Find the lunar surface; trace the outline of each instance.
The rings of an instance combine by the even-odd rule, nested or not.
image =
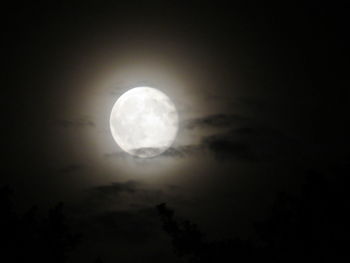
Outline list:
[[[162,92],[154,88],[148,87],[136,87],[126,92],[117,100],[112,109],[110,117],[110,127],[112,135],[117,144],[126,152],[134,156],[142,158],[150,158],[161,154],[171,146],[175,139],[178,129],[178,115],[175,107],[169,97]]]

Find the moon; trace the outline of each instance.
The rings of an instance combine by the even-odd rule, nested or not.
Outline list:
[[[178,115],[175,106],[168,96],[159,90],[151,87],[137,87],[129,90],[120,96],[115,103],[112,109],[110,117],[110,129],[114,140],[121,149],[130,154],[142,158],[150,158],[159,155],[168,149],[174,141],[178,130]]]

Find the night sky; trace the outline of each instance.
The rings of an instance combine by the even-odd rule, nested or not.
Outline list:
[[[83,240],[70,256],[70,262],[91,262],[99,256],[106,262],[182,262],[173,252],[171,238],[163,229],[155,206],[165,202],[179,217],[196,223],[209,241],[227,238],[255,239],[254,224],[270,217],[271,209],[280,191],[298,197],[310,174],[324,178],[334,191],[340,193],[346,188],[342,180],[349,174],[349,130],[348,126],[349,89],[348,8],[336,1],[323,4],[316,1],[270,5],[265,2],[235,1],[231,4],[207,3],[136,2],[124,4],[118,1],[79,4],[56,2],[42,4],[14,4],[3,9],[2,26],[5,64],[5,80],[2,85],[1,97],[2,127],[1,186],[7,185],[14,190],[13,199],[19,214],[36,204],[42,214],[59,202],[63,202],[65,214],[74,231],[83,233]],[[150,86],[165,92],[173,101],[178,111],[180,124],[178,135],[172,147],[161,155],[150,159],[135,158],[122,151],[114,141],[109,128],[109,118],[112,107],[119,96],[129,89],[138,86]]]

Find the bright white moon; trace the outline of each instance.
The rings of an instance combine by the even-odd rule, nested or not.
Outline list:
[[[110,127],[112,135],[117,144],[125,151],[132,155],[143,158],[152,157],[156,156],[162,153],[171,146],[176,136],[178,128],[178,115],[174,105],[167,95],[156,89],[149,87],[136,87],[126,92],[117,100],[112,109],[110,117]]]

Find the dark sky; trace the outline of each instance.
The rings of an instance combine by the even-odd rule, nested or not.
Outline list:
[[[201,3],[137,2],[125,4],[116,3],[75,4],[71,3],[15,4],[4,9],[3,26],[5,65],[5,81],[2,86],[2,166],[1,185],[7,184],[15,188],[17,206],[24,209],[35,203],[44,209],[60,201],[65,202],[69,214],[79,225],[79,230],[90,233],[74,256],[75,262],[86,262],[100,254],[111,262],[149,262],[141,259],[175,262],[169,238],[164,234],[153,206],[166,201],[182,217],[195,221],[210,238],[217,239],[238,235],[244,237],[252,235],[252,223],[266,216],[277,192],[282,191],[297,193],[308,171],[318,171],[332,178],[332,169],[348,166],[348,107],[349,103],[348,56],[348,9],[340,3],[321,4],[317,1],[290,2],[277,5],[257,2],[237,1],[231,4]],[[140,160],[123,153],[113,141],[108,125],[110,111],[117,98],[128,89],[140,85],[152,86],[168,94],[178,109],[180,120],[179,134],[172,148],[157,158]]]

